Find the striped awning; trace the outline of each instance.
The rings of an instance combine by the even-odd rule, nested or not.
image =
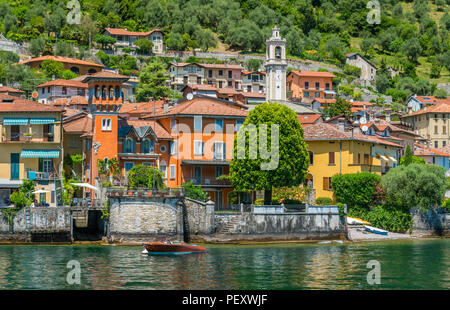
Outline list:
[[[60,151],[58,150],[22,150],[20,158],[59,158],[60,156]]]
[[[55,123],[55,119],[53,118],[34,118],[29,120],[31,125],[36,124],[53,124]]]
[[[28,125],[28,118],[4,118],[3,121],[3,125]]]

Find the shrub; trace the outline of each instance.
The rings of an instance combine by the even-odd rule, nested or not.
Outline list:
[[[448,181],[445,175],[445,168],[435,165],[426,165],[413,163],[406,166],[404,165],[388,170],[390,171],[382,177],[382,185],[386,194],[386,202],[398,207],[398,208],[406,211],[413,207],[417,207],[423,210],[436,207],[441,205],[444,199],[445,193],[447,189]]]
[[[194,185],[193,181],[189,181],[181,185],[185,191],[185,196],[193,199],[201,201],[205,201],[209,199],[208,194],[204,192],[203,191],[200,185]]]
[[[316,202],[317,205],[331,205],[332,203],[332,199],[328,197],[318,197],[315,202]]]
[[[370,211],[361,209],[350,209],[348,212],[348,216],[360,218],[369,222],[375,227],[383,229],[394,232],[405,232],[408,230],[412,229],[412,219],[411,214],[407,211],[396,210],[392,207],[379,205]]]
[[[379,175],[367,172],[360,172],[362,173],[346,174],[338,174],[333,176],[331,182],[335,197],[338,202],[347,204],[348,208],[354,208],[352,207],[367,209],[372,205],[374,200],[376,197],[376,187],[380,182],[380,177]]]
[[[21,208],[25,207],[29,202],[28,197],[27,199],[26,194],[20,191],[15,191],[10,195],[10,199],[11,203],[13,203],[15,207],[20,209]]]
[[[448,200],[444,200],[444,202],[442,204],[442,208],[446,209],[448,213],[450,210],[450,199],[446,199]]]
[[[254,201],[254,205],[259,205],[257,206],[262,205],[264,204],[264,199],[260,198],[262,199],[258,199]]]
[[[358,67],[353,66],[348,64],[345,64],[343,70],[345,74],[351,75],[356,77],[360,77],[361,73],[361,69]]]
[[[128,183],[129,187],[133,189],[140,188],[153,188],[153,175],[155,178],[155,188],[159,189],[164,187],[163,174],[159,169],[150,166],[142,165],[136,165],[129,171],[128,176]]]

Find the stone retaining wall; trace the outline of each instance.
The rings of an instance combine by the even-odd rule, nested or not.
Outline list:
[[[412,209],[411,213],[413,221],[413,229],[412,236],[450,236],[450,213],[442,213],[439,209],[429,210],[425,213],[422,212],[416,209]]]

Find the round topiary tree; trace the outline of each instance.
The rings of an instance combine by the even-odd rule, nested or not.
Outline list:
[[[153,188],[158,189],[164,187],[163,174],[159,169],[150,166],[142,165],[135,165],[128,173],[128,184],[129,188],[133,189],[142,188]]]

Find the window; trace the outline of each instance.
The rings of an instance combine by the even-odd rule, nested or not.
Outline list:
[[[129,174],[127,173],[133,168],[134,164],[133,162],[125,162],[124,164],[125,174]]]
[[[241,120],[236,120],[236,131],[237,133],[243,124],[243,121]]]
[[[226,156],[226,143],[222,142],[214,142],[213,145],[213,160],[225,160]]]
[[[176,123],[176,119],[175,118],[171,118],[170,121],[170,126],[172,131],[175,130]]]
[[[331,190],[331,177],[323,177],[323,189],[326,190]]]
[[[329,165],[334,165],[335,163],[335,152],[329,152]]]
[[[228,87],[230,87],[231,89],[232,85],[232,81],[228,81],[228,85],[227,83]]]
[[[177,154],[177,149],[178,149],[177,145],[177,141],[172,141],[170,145],[170,155],[174,155]]]
[[[53,170],[53,160],[51,159],[44,159],[43,162],[43,171],[41,172],[51,173]]]
[[[204,141],[194,140],[194,155],[196,156],[200,156],[204,154]]]
[[[223,130],[223,119],[216,119],[215,122],[215,131],[218,132],[222,132]]]
[[[134,144],[134,140],[130,138],[126,138],[125,141],[123,149],[124,154],[125,153],[134,153],[134,147],[133,149]]]
[[[316,82],[315,84],[316,90],[319,90],[320,88],[320,82]]]
[[[320,92],[315,92],[315,96],[316,98],[320,98]]]
[[[167,168],[165,164],[166,163],[160,165],[160,171],[162,172],[164,180],[166,177],[167,179]]]
[[[434,134],[438,134],[438,126],[434,126]]]
[[[215,176],[216,178],[221,176],[222,174],[223,176],[223,167],[221,166],[216,166],[215,171]]]
[[[443,126],[443,134],[446,134],[446,126]]]
[[[87,152],[90,151],[91,147],[91,140],[89,139],[87,139],[85,145],[85,149]]]
[[[235,82],[235,89],[238,90],[239,88],[239,82]]]
[[[40,90],[42,90],[42,94],[45,94],[45,88],[44,87]]]
[[[67,94],[67,88],[66,87],[62,87],[62,94],[65,95]]]
[[[359,165],[361,162],[361,155],[362,154],[358,153],[358,157],[357,162]]]
[[[141,147],[141,153],[145,154],[154,153],[154,141],[152,141],[148,139],[144,139],[142,142]]]
[[[275,49],[275,58],[277,59],[281,59],[281,56],[282,50],[280,46],[277,46]]]
[[[330,84],[328,83],[325,84],[325,89],[328,90],[330,90]]]
[[[208,70],[208,77],[211,78],[212,78],[212,70]]]
[[[304,97],[307,97],[305,98],[309,97],[309,92],[304,92]]]
[[[364,154],[364,163],[365,165],[369,165],[369,154]]]
[[[434,147],[437,148],[438,148],[438,141],[435,141],[434,143]]]
[[[202,130],[202,116],[194,116],[194,131],[196,131],[201,132]]]
[[[435,157],[433,155],[432,159],[432,163],[435,164]]]
[[[79,138],[76,136],[70,136],[69,145],[70,148],[78,148],[79,146]]]
[[[197,84],[201,84],[201,77],[197,77]]]
[[[113,130],[111,128],[111,119],[107,118],[103,118],[105,119],[102,119],[102,131],[109,131]]]
[[[201,166],[195,166],[194,169],[194,184],[201,184],[202,176],[202,171]]]
[[[223,76],[223,70],[219,70],[218,73],[219,76]]]
[[[309,152],[310,165],[313,165],[314,163],[314,153],[310,151]]]
[[[446,141],[443,141],[442,144],[444,148],[446,145]]]
[[[228,71],[228,78],[231,79],[232,77],[232,71],[230,71],[232,70]]]
[[[223,88],[223,81],[219,81],[219,88]]]
[[[176,168],[175,170],[176,166],[174,165],[170,165],[170,179],[175,179],[176,173]]]
[[[305,84],[305,87],[303,88],[308,89],[309,89],[309,82],[305,82],[304,86]]]

